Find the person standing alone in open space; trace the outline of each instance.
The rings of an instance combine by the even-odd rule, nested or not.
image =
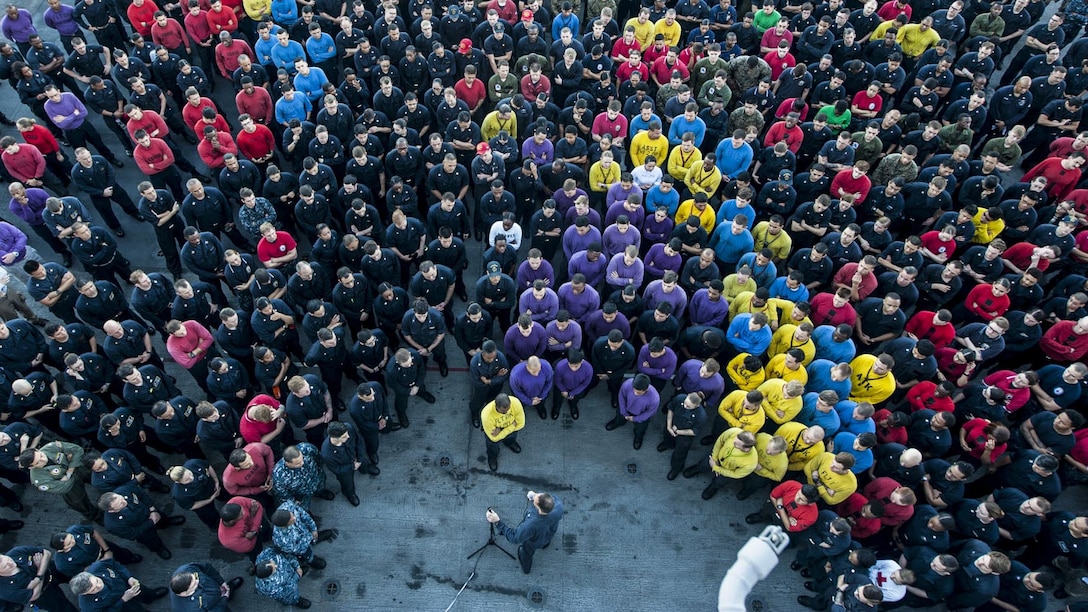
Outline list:
[[[518,544],[517,557],[525,574],[530,574],[533,556],[537,549],[548,547],[564,514],[564,506],[559,498],[550,494],[528,491],[527,496],[532,505],[526,508],[523,520],[517,527],[508,526],[493,509],[489,509],[486,514],[487,521],[496,526],[496,530],[514,544]]]

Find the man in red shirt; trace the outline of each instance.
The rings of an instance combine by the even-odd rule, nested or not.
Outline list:
[[[257,499],[271,508],[275,507],[274,502],[269,492],[271,488],[271,476],[276,460],[272,448],[263,442],[252,442],[231,452],[222,476],[223,486],[231,495],[244,496]]]
[[[811,304],[812,308],[811,319],[816,326],[829,325],[836,326],[845,324],[853,328],[856,321],[856,312],[850,302],[850,290],[846,288],[839,288],[834,294],[822,292],[813,297]]]
[[[867,298],[878,287],[878,280],[873,272],[879,263],[873,255],[865,255],[859,263],[847,263],[834,275],[833,280],[835,288],[846,289],[849,293],[849,299],[853,302],[859,302]]]
[[[939,384],[929,381],[922,381],[911,388],[906,395],[906,399],[911,408],[911,412],[928,409],[938,412],[952,412],[956,409],[952,399],[952,395],[956,388],[954,384],[948,381],[944,381]]]
[[[238,29],[238,21],[236,13],[231,8],[224,6],[220,0],[211,0],[209,5],[210,9],[206,15],[208,24],[214,35],[219,36],[224,33],[229,35]]]
[[[819,494],[816,487],[793,480],[788,480],[775,487],[771,492],[767,501],[759,511],[746,516],[746,523],[755,524],[770,521],[776,518],[782,523],[783,528],[790,532],[801,532],[815,523],[818,515],[817,501],[819,500]]]
[[[853,196],[854,207],[860,205],[866,198],[871,188],[871,181],[866,174],[869,168],[869,163],[863,159],[855,163],[853,167],[841,170],[835,175],[831,185],[831,198],[842,199],[848,196]]]
[[[773,146],[779,142],[785,142],[790,150],[796,155],[803,141],[804,135],[802,130],[798,125],[800,115],[794,112],[790,112],[783,121],[777,122],[770,127],[765,137],[764,142],[764,146]]]
[[[261,548],[257,545],[268,539],[269,533],[262,533],[264,509],[258,501],[240,496],[232,497],[219,511],[221,519],[218,529],[218,539],[221,545],[229,550],[247,555],[254,562]]]
[[[184,124],[192,128],[198,124],[203,118],[203,109],[210,108],[218,114],[218,109],[213,101],[206,97],[202,97],[198,91],[194,88],[190,87],[185,92],[186,102],[181,109]],[[199,138],[202,132],[195,131]]]
[[[476,115],[487,98],[487,92],[486,87],[483,82],[477,78],[477,70],[475,66],[471,65],[466,65],[464,71],[464,77],[454,85],[454,89],[459,99],[465,101],[474,117],[478,120],[482,118]]]
[[[192,2],[188,8],[184,18],[185,31],[193,41],[191,47],[200,61],[201,66],[207,68],[211,66],[213,61],[213,52],[215,41],[212,30],[208,24],[206,13],[201,8],[199,2]]]
[[[179,22],[170,18],[162,11],[157,11],[154,15],[155,22],[150,27],[152,40],[155,45],[164,47],[171,53],[179,55],[182,59],[186,59],[191,52],[190,39]]]
[[[844,501],[832,508],[839,516],[848,520],[852,524],[851,537],[855,539],[862,539],[870,537],[878,533],[882,526],[881,520],[884,513],[884,505],[878,501],[871,501],[860,493],[854,492]]]
[[[276,149],[275,137],[269,128],[258,123],[248,114],[240,114],[239,119],[242,128],[235,140],[239,150],[243,157],[250,160],[260,168],[263,174],[268,163],[272,162]]]
[[[267,222],[260,225],[262,239],[258,241],[257,248],[258,259],[268,268],[279,268],[297,259],[297,243],[288,232],[276,230],[273,224]]]
[[[166,330],[169,335],[166,343],[168,352],[177,364],[188,370],[202,389],[208,394],[207,386],[209,351],[214,348],[214,341],[209,331],[199,322],[192,320],[182,322],[177,319],[173,319],[166,324]]]
[[[47,187],[55,192],[64,193],[62,182],[48,170],[46,160],[42,153],[35,147],[29,144],[18,143],[11,135],[0,138],[0,158],[8,172],[16,180],[29,187]]]
[[[1082,174],[1081,167],[1085,162],[1085,155],[1080,152],[1074,152],[1064,158],[1051,157],[1043,160],[1030,169],[1022,178],[1022,182],[1029,182],[1037,176],[1044,176],[1047,180],[1046,192],[1054,198],[1061,201],[1067,194],[1072,191],[1080,180]]]
[[[1075,321],[1061,320],[1044,333],[1039,343],[1040,350],[1046,357],[1053,361],[1064,364],[1081,360],[1088,352],[1088,316]]]
[[[159,10],[156,4],[151,0],[134,0],[127,9],[126,14],[135,31],[145,38],[151,37],[151,27],[154,22],[154,14]]]
[[[229,132],[217,131],[214,127],[209,125],[204,128],[201,141],[197,146],[197,152],[201,159],[210,169],[217,170],[226,166],[223,158],[227,153],[238,154],[238,149]]]
[[[936,312],[925,310],[918,312],[909,319],[904,330],[904,334],[916,340],[927,339],[937,347],[946,347],[951,345],[955,336],[955,329],[951,322],[953,317],[950,311],[943,309]]]
[[[989,321],[1008,312],[1011,301],[1008,295],[1011,288],[1010,282],[1005,278],[999,278],[991,284],[984,283],[976,286],[968,294],[963,304],[957,305],[954,311],[954,317],[958,314],[958,320],[975,321]]]
[[[239,115],[247,115],[260,125],[268,126],[274,124],[274,106],[267,88],[256,86],[251,77],[247,76],[241,78],[242,89],[234,98]]]
[[[251,58],[256,57],[250,46],[246,41],[233,38],[228,32],[220,32],[219,37],[220,42],[214,49],[216,64],[222,76],[229,81],[235,70],[239,68],[238,56],[244,54]]]
[[[883,527],[893,527],[903,524],[914,515],[914,506],[917,500],[915,493],[908,487],[903,486],[892,478],[886,477],[879,477],[867,484],[862,491],[863,495],[871,502],[876,501],[882,503],[884,507],[884,511],[881,521]]]

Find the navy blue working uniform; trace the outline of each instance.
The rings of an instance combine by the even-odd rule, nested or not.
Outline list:
[[[197,582],[196,590],[188,596],[182,596],[172,592],[170,594],[172,612],[230,612],[228,598],[222,595],[221,587],[225,582],[219,572],[211,564],[201,563],[189,563],[179,567],[175,573],[193,573]]]
[[[116,562],[121,564],[136,563],[140,561],[142,557],[115,543],[106,541],[105,550],[95,538],[95,529],[91,526],[77,524],[69,527],[61,534],[72,537],[70,548],[67,541],[54,553],[53,563],[57,572],[66,578],[72,577],[101,559],[104,554],[111,552]]]
[[[35,567],[32,559],[35,554],[46,553],[45,549],[29,546],[20,546],[11,549],[5,554],[15,562],[14,574],[7,576],[0,576],[0,601],[16,604],[28,605],[32,603],[42,609],[51,612],[75,612],[76,608],[71,604],[60,589],[59,584],[47,570],[42,577],[42,588],[37,598],[32,600],[34,596],[33,589],[27,585],[37,577],[38,571]]]
[[[531,569],[533,556],[537,549],[548,547],[557,530],[564,513],[564,507],[561,500],[553,494],[554,508],[546,514],[541,514],[533,502],[529,504],[525,511],[522,522],[516,527],[510,526],[500,519],[496,526],[497,531],[511,542],[518,545],[517,555],[524,573],[528,574]]]

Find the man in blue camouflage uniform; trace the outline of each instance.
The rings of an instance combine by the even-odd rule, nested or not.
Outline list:
[[[107,540],[93,527],[80,524],[76,524],[53,536],[50,545],[56,551],[53,561],[56,571],[65,579],[76,575],[97,561],[114,559],[122,565],[134,564],[143,561],[142,556]]]
[[[300,596],[298,583],[303,573],[300,563],[293,555],[285,554],[273,546],[269,546],[262,551],[256,560],[255,571],[256,580],[255,584],[257,592],[283,605],[292,606],[302,609],[309,609],[312,604],[309,600]]]
[[[290,499],[297,501],[301,507],[308,510],[312,496],[316,495],[322,499],[333,500],[334,494],[325,487],[325,476],[318,450],[314,445],[305,442],[285,449],[282,457],[275,465],[272,475],[272,491],[276,500],[280,502]]]
[[[84,571],[73,577],[69,583],[70,590],[77,596],[81,612],[104,612],[117,610],[128,611],[146,610],[143,604],[149,604],[166,596],[169,591],[164,587],[144,589],[139,580],[135,578],[127,568],[116,559],[104,559],[95,562]]]
[[[204,563],[189,563],[181,566],[175,571],[170,581],[171,605],[173,612],[230,612],[229,601],[233,594],[243,583],[243,578],[237,577],[225,582],[221,575],[212,565]]]
[[[313,518],[299,503],[290,500],[282,503],[270,519],[273,525],[273,544],[284,553],[295,555],[299,561],[320,570],[326,566],[326,561],[322,558],[314,555],[312,547],[317,542],[334,539],[338,536],[338,530],[334,529],[319,531]]]

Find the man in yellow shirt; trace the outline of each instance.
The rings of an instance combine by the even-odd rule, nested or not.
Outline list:
[[[784,479],[788,469],[789,460],[786,452],[786,444],[784,439],[780,436],[763,433],[758,433],[756,440],[756,448],[758,463],[756,470],[742,481],[741,487],[737,494],[737,499],[742,501],[768,484],[775,485]]]
[[[740,295],[746,292],[753,294],[757,289],[757,283],[751,276],[751,270],[747,265],[743,265],[735,272],[727,276],[723,279],[723,288],[722,295],[728,301],[731,306],[730,311],[730,317],[734,316],[732,310],[732,304]]]
[[[695,193],[693,197],[681,203],[677,210],[674,219],[677,225],[687,222],[688,218],[693,216],[698,219],[702,228],[706,230],[708,234],[713,233],[716,222],[716,213],[713,208],[708,205],[708,197],[706,193]]]
[[[899,28],[896,38],[902,49],[905,56],[916,60],[927,50],[936,46],[941,39],[940,34],[932,28],[933,18],[928,15],[917,24],[908,24]]]
[[[972,239],[972,243],[977,244],[991,244],[1005,228],[1006,224],[1003,218],[1003,211],[999,208],[995,206],[990,208],[979,208],[973,218],[975,230]]]
[[[726,371],[729,379],[736,388],[745,391],[753,391],[766,380],[765,371],[760,358],[747,353],[740,353],[727,364]]]
[[[664,18],[659,20],[655,23],[654,30],[655,37],[658,33],[664,36],[667,47],[676,47],[680,45],[682,33],[682,29],[676,18],[677,14],[675,9],[670,8],[666,12]]]
[[[647,156],[652,155],[659,160],[667,159],[669,146],[668,139],[662,133],[662,124],[655,120],[650,122],[646,131],[640,131],[631,139],[630,150],[630,161],[633,167],[643,166]]]
[[[801,410],[803,406],[804,385],[797,381],[789,381],[772,378],[761,384],[758,390],[762,392],[764,396],[763,408],[766,415],[772,422],[781,425],[788,421],[792,421]]]
[[[795,348],[800,350],[804,353],[803,365],[808,366],[815,358],[816,347],[810,336],[815,327],[810,323],[806,322],[799,325],[787,324],[780,325],[773,335],[771,343],[767,353],[768,357],[773,357]]]
[[[769,378],[775,378],[784,380],[788,382],[796,381],[804,385],[808,383],[808,373],[804,366],[804,352],[797,348],[792,348],[771,358],[766,367],[766,373]]]
[[[730,321],[740,314],[754,314],[760,312],[767,314],[768,307],[767,304],[768,299],[766,290],[757,289],[754,291],[744,291],[737,295],[734,299],[730,300],[729,313]]]
[[[707,471],[713,471],[712,480],[702,493],[702,498],[709,501],[730,479],[739,480],[753,473],[758,465],[758,457],[755,449],[756,437],[753,433],[736,428],[730,428],[721,434],[716,441],[707,461],[696,464],[685,469],[683,473],[687,479]]]
[[[783,424],[775,432],[775,436],[780,436],[786,441],[786,450],[789,460],[789,471],[800,471],[808,461],[824,452],[825,448],[823,441],[825,434],[824,429],[817,425],[806,427],[803,423],[792,421]]]
[[[758,252],[765,248],[772,250],[773,260],[779,266],[790,258],[792,246],[792,237],[784,229],[785,222],[779,215],[772,215],[768,221],[762,221],[756,224],[752,231],[754,242],[754,250]]]
[[[500,442],[505,445],[515,454],[521,452],[521,448],[516,440],[517,434],[525,425],[525,415],[522,403],[516,397],[512,397],[504,393],[500,393],[495,399],[484,406],[481,416],[482,428],[486,436],[486,449],[489,469],[494,472],[498,467],[497,460]]]
[[[690,169],[700,164],[703,160],[702,153],[694,144],[694,135],[689,132],[684,134],[680,145],[673,148],[669,155],[667,162],[667,168],[668,174],[678,181],[685,181]]]
[[[888,353],[877,356],[863,353],[850,362],[852,372],[851,379],[852,387],[849,399],[858,402],[869,402],[875,406],[888,399],[896,391],[896,383],[891,369],[894,365],[894,360]]]
[[[684,183],[692,194],[704,193],[709,198],[714,196],[717,192],[722,180],[721,172],[716,165],[716,158],[714,153],[708,153],[704,159],[691,165],[684,178]]]
[[[857,488],[857,482],[856,477],[851,470],[855,462],[854,456],[847,452],[834,453],[824,452],[809,461],[805,466],[804,470],[808,483],[816,486],[822,499],[829,505],[834,505],[845,501]]]
[[[762,428],[765,418],[762,408],[763,394],[757,390],[749,391],[735,390],[725,396],[718,406],[718,412],[712,427],[712,433],[702,438],[701,442],[704,446],[710,444],[728,428],[737,428],[756,433]]]
[[[644,7],[639,10],[638,15],[629,19],[625,25],[625,32],[629,29],[633,31],[635,41],[639,43],[639,50],[649,49],[653,43],[655,35],[655,24],[649,20],[650,14],[649,8]]]
[[[484,119],[480,127],[481,137],[483,141],[488,141],[498,135],[499,131],[506,130],[508,134],[517,135],[517,117],[513,114],[512,109],[509,105],[504,103],[499,105],[497,109],[487,114]]]

